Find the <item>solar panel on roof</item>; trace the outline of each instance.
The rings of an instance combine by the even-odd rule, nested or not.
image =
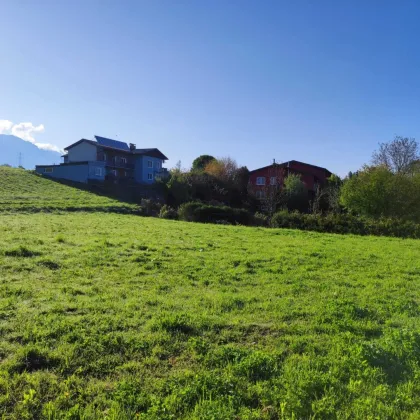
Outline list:
[[[122,150],[129,151],[131,151],[129,147],[126,143],[115,140],[102,137],[98,136],[95,136],[97,143],[103,146],[109,147]]]

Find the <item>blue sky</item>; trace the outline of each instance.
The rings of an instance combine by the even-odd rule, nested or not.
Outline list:
[[[206,153],[218,156],[231,156],[251,170],[269,164],[274,157],[278,161],[294,159],[320,165],[342,175],[367,163],[378,142],[391,140],[395,134],[419,138],[420,110],[420,50],[418,46],[420,3],[415,1],[249,1],[245,0],[145,1],[31,1],[7,0],[2,2],[0,21],[0,120],[12,121],[28,139],[61,147],[96,134],[135,143],[140,147],[159,147],[170,159],[169,168],[181,159],[183,167],[188,167],[196,156]],[[3,125],[3,132],[11,132],[11,128]],[[33,126],[18,126],[29,121]]]

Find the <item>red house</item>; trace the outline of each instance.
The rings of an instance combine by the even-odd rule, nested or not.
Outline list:
[[[325,168],[301,162],[294,160],[278,164],[274,162],[271,165],[250,171],[249,183],[251,188],[255,191],[257,197],[261,199],[268,186],[282,185],[284,179],[290,174],[294,174],[299,175],[301,179],[305,184],[308,190],[309,195],[313,195],[315,193],[316,185],[324,185],[332,173]]]

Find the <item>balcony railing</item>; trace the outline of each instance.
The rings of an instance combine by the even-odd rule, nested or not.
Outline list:
[[[167,178],[169,176],[169,172],[167,168],[161,168],[160,170],[154,170],[155,178]]]
[[[106,160],[102,160],[104,161],[106,166],[110,166],[115,168],[134,169],[134,164],[130,163],[129,163],[121,159],[108,159]]]

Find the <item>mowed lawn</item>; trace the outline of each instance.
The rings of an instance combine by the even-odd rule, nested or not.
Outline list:
[[[0,412],[3,418],[140,419],[231,419],[420,418],[420,241],[373,237],[344,236],[284,230],[184,223],[134,216],[99,213],[37,214],[0,215]]]

